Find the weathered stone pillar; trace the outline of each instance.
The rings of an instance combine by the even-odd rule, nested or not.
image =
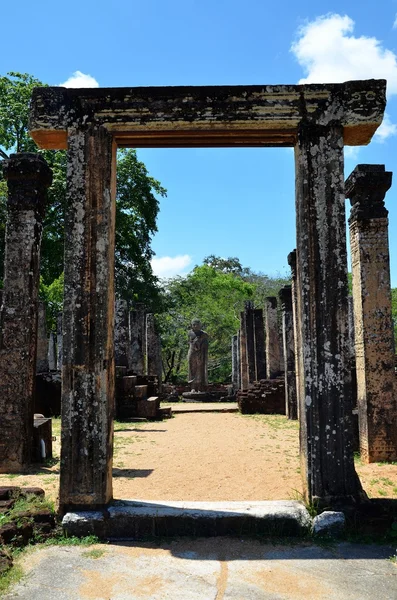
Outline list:
[[[65,282],[63,322],[62,411],[62,436],[60,498],[60,509],[102,506],[112,499],[112,471],[114,392],[114,295],[115,161],[116,153],[112,138],[105,128],[91,126],[86,129],[70,129],[68,133],[67,210],[65,225]]]
[[[279,290],[279,296],[281,304],[282,312],[283,348],[285,380],[286,414],[289,419],[297,419],[297,406],[296,385],[295,362],[295,349],[293,319],[292,296],[292,286],[285,286]]]
[[[129,364],[129,324],[128,305],[126,300],[117,299],[115,303],[115,319],[114,334],[115,356],[115,366],[123,366],[128,368]]]
[[[318,498],[321,503],[331,506],[338,501],[346,502],[360,499],[362,492],[354,467],[352,441],[352,407],[348,349],[347,264],[343,162],[343,127],[338,123],[332,122],[328,125],[302,124],[299,129],[295,150],[297,229],[297,265],[300,283],[298,293],[301,310],[301,335],[303,351],[303,370],[299,375],[304,392],[300,398],[300,425],[302,470],[306,495],[310,499]]]
[[[246,311],[242,311],[240,314],[240,333],[239,337],[240,341],[240,389],[244,390],[248,389],[249,385],[249,379],[248,364],[247,355],[246,332]]]
[[[153,376],[157,376],[159,385],[160,388],[162,379],[162,369],[161,346],[160,338],[155,328],[154,315],[152,314],[146,314],[146,363],[147,375]]]
[[[48,372],[49,368],[48,359],[48,338],[46,322],[46,311],[44,302],[38,302],[38,316],[37,339],[37,353],[36,372],[39,373]]]
[[[232,336],[231,344],[232,352],[232,383],[234,388],[238,390],[238,372],[239,368],[238,353],[238,334]]]
[[[38,155],[31,153],[20,153],[3,162],[3,173],[8,186],[7,221],[5,246],[3,301],[0,314],[0,473],[14,473],[24,470],[30,462],[33,434],[34,389],[36,370],[39,271],[40,248],[47,189],[51,183],[52,175],[47,163]]]
[[[266,297],[265,314],[266,340],[266,356],[267,378],[271,379],[280,375],[280,368],[281,354],[277,310],[277,297]]]
[[[301,329],[300,316],[301,312],[298,303],[298,296],[297,292],[298,288],[298,281],[296,251],[296,249],[289,254],[287,258],[291,271],[292,310],[293,316],[293,331],[294,343],[295,365],[295,382],[297,405],[297,417],[299,420],[299,414],[301,403],[299,399],[300,393],[300,381],[299,376],[300,372],[303,372],[303,355],[301,341]]]
[[[56,326],[57,328],[56,334],[57,346],[57,370],[61,371],[63,362],[63,314],[61,311],[57,316]]]
[[[49,336],[48,351],[48,366],[50,371],[54,371],[57,369],[56,350],[56,340],[55,335],[53,331],[51,331]]]
[[[388,212],[384,205],[384,197],[391,185],[392,172],[385,172],[385,165],[358,165],[346,181],[346,195],[351,201],[352,207],[349,222],[352,263],[354,315],[360,449],[363,462],[388,461],[397,461],[397,402],[394,363],[394,342],[391,301],[388,229]]]
[[[240,333],[240,329],[237,333],[237,389],[241,389],[241,352]]]
[[[254,312],[253,303],[250,301],[246,301],[245,306],[245,323],[246,333],[245,331],[246,339],[247,358],[248,372],[248,377],[249,383],[253,383],[256,379],[255,356],[255,341],[254,318]]]
[[[263,309],[254,309],[254,326],[255,348],[255,380],[259,381],[266,378],[266,366],[265,343],[264,328]]]
[[[146,345],[145,338],[145,311],[143,307],[137,307],[136,309],[129,312],[129,326],[130,348],[129,368],[134,375],[143,375],[145,370],[144,365],[144,349]]]

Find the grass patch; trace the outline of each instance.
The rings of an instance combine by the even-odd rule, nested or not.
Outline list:
[[[93,535],[82,537],[81,538],[74,536],[66,536],[62,531],[58,536],[51,538],[47,539],[43,544],[45,546],[52,546],[56,545],[65,546],[87,546],[97,544],[101,542],[101,541],[97,536]]]
[[[17,584],[21,579],[23,575],[23,571],[20,565],[13,565],[10,569],[1,575],[0,576],[0,596],[5,594],[11,586]]]
[[[290,420],[286,416],[282,415],[263,415],[259,414],[247,415],[242,415],[238,415],[246,418],[255,420],[267,425],[273,429],[280,430],[299,430],[299,425],[298,421]]]
[[[91,549],[93,550],[86,551],[82,553],[82,556],[88,558],[93,559],[97,559],[101,558],[105,553],[106,555],[106,551],[102,549]]]

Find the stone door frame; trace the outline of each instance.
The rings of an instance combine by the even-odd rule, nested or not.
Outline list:
[[[114,251],[116,147],[295,147],[297,236],[297,308],[301,345],[299,356],[298,391],[302,469],[305,494],[308,500],[318,500],[328,505],[359,500],[363,494],[354,467],[351,434],[351,398],[347,330],[347,272],[343,159],[343,145],[364,145],[369,143],[384,115],[386,82],[381,79],[324,85],[233,86],[71,89],[57,87],[35,88],[32,98],[30,128],[32,137],[41,148],[68,149],[67,196],[65,239],[64,354],[62,373],[62,441],[60,498],[61,510],[100,507],[112,500],[112,465],[114,390],[113,324],[114,320]]]

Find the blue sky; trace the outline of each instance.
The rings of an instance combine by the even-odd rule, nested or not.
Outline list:
[[[27,72],[52,85],[97,86],[271,84],[344,81],[349,79],[384,78],[388,80],[387,116],[379,132],[368,147],[346,149],[346,177],[357,163],[383,163],[387,170],[394,171],[397,143],[397,0],[383,0],[375,4],[358,1],[286,0],[282,2],[219,0],[83,0],[60,3],[49,0],[2,2],[2,52],[0,56],[0,74],[12,71]],[[286,256],[295,246],[294,171],[292,149],[140,149],[138,154],[150,171],[168,189],[168,197],[162,200],[158,223],[159,231],[152,241],[156,256],[153,269],[162,277],[187,271],[209,254],[239,257],[244,266],[269,274],[288,272]],[[397,180],[385,199],[389,211],[392,284],[397,287]]]

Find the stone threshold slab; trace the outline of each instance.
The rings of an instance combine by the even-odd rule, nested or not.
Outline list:
[[[93,534],[106,539],[145,539],[159,537],[185,536],[198,537],[257,535],[280,537],[285,536],[304,536],[311,530],[312,520],[305,506],[297,501],[217,502],[124,500],[115,502],[101,511],[82,511],[68,512],[63,519],[63,528],[68,535],[81,536]]]

